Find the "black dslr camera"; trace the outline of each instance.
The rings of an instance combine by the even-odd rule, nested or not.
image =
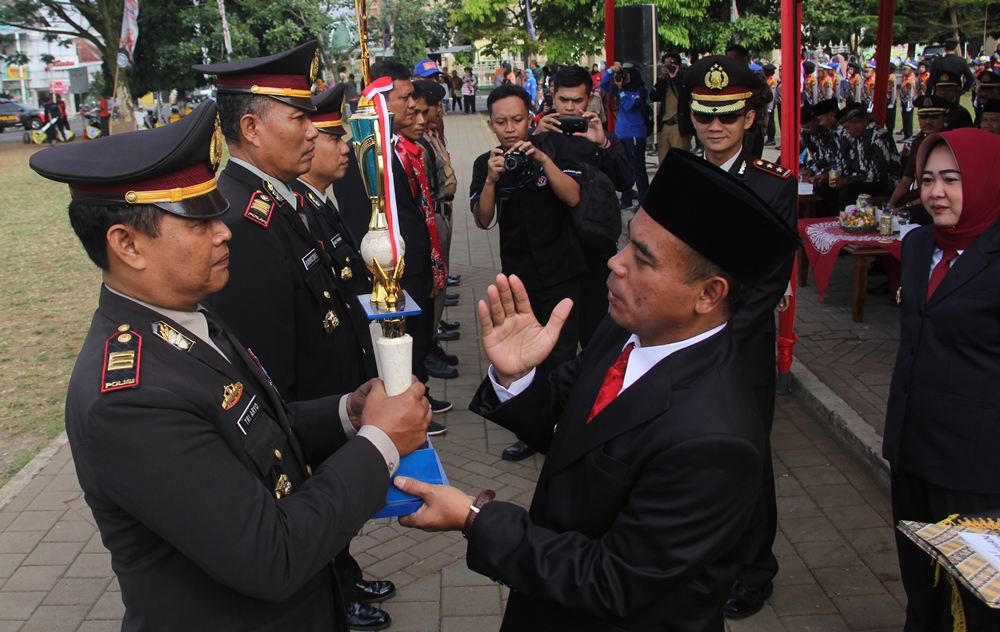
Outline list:
[[[504,168],[506,172],[513,174],[520,174],[525,170],[528,160],[527,156],[523,151],[515,150],[506,155],[504,162]]]

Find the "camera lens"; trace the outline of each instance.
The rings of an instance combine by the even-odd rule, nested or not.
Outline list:
[[[527,163],[527,159],[526,154],[520,151],[513,151],[505,157],[504,166],[505,171],[512,173],[519,173],[523,171]]]

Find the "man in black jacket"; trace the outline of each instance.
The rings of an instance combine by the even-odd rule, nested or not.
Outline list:
[[[747,527],[755,511],[762,467],[763,433],[727,322],[746,297],[746,285],[764,281],[800,244],[794,232],[743,185],[704,160],[675,149],[666,158],[630,228],[631,243],[610,261],[611,313],[581,356],[550,373],[541,365],[570,309],[567,301],[558,306],[545,328],[534,319],[519,279],[499,275],[480,311],[484,349],[492,364],[471,409],[512,430],[547,454],[529,511],[511,503],[493,502],[489,490],[474,499],[457,489],[397,479],[396,484],[425,498],[428,504],[400,524],[429,529],[462,529],[468,540],[468,568],[511,586],[502,632],[614,631],[723,632],[722,608],[742,560]],[[732,230],[717,231],[720,222]]]
[[[694,130],[690,120],[690,89],[684,85],[684,71],[681,66],[681,56],[679,52],[672,51],[662,54],[659,77],[649,95],[650,101],[659,103],[656,126],[658,131],[657,146],[659,161],[662,162],[669,149],[675,147],[689,151]]]
[[[231,232],[220,219],[229,204],[216,188],[215,172],[223,152],[214,103],[208,102],[174,125],[33,154],[30,165],[43,176],[71,185],[70,221],[91,259],[102,271],[101,299],[68,387],[66,424],[78,476],[121,585],[125,613],[121,630],[136,632],[154,629],[212,631],[349,630],[330,560],[385,501],[390,476],[403,456],[422,444],[430,414],[419,383],[400,396],[387,399],[380,382],[374,380],[352,393],[285,405],[258,361],[201,302],[228,282]]]

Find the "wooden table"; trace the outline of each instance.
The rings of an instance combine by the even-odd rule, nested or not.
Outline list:
[[[867,289],[869,256],[877,256],[890,255],[898,260],[900,256],[900,245],[898,241],[884,244],[877,242],[878,236],[870,234],[854,235],[843,231],[836,227],[837,220],[821,218],[799,220],[799,233],[803,240],[803,246],[799,251],[798,283],[801,288],[807,286],[810,263],[810,257],[823,263],[823,268],[819,276],[813,269],[822,301],[833,265],[833,261],[841,251],[851,254],[854,258],[853,301],[852,315],[854,322],[862,322]],[[810,226],[815,229],[824,228],[827,242],[822,244],[823,250],[818,250]]]

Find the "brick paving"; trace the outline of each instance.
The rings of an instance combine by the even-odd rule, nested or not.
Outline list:
[[[904,597],[899,582],[888,503],[884,492],[859,463],[794,396],[779,397],[772,441],[779,510],[779,532],[775,547],[781,566],[773,595],[759,616],[726,625],[732,632],[820,630],[899,630],[902,622]],[[119,630],[123,607],[107,554],[78,486],[64,434],[0,492],[0,631]],[[460,377],[450,381],[431,380],[432,394],[455,403],[455,410],[442,416],[449,433],[434,440],[452,484],[469,491],[492,487],[500,499],[528,505],[543,457],[537,455],[521,463],[507,463],[498,456],[514,436],[466,410],[487,365],[477,341],[475,306],[500,267],[496,232],[476,229],[468,214],[467,193],[472,160],[494,142],[480,116],[448,115],[448,137],[459,177],[451,269],[462,276],[460,305],[447,309],[446,318],[463,322],[462,339],[444,345],[460,358]],[[397,631],[481,632],[498,629],[508,590],[466,569],[461,535],[420,532],[403,528],[391,519],[368,522],[350,547],[369,576],[394,580],[399,594],[386,605]],[[894,348],[895,311],[883,297],[869,296],[865,323],[853,324],[850,315],[850,279],[847,264],[839,263],[824,303],[817,302],[812,287],[800,291],[797,358],[873,425],[877,422]]]

